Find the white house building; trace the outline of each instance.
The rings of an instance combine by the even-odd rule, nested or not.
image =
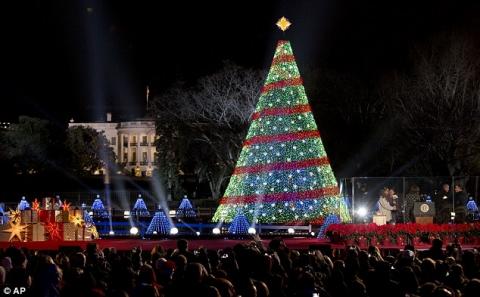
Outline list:
[[[154,143],[156,138],[155,121],[151,119],[141,119],[130,121],[112,122],[112,114],[107,112],[106,122],[91,122],[77,123],[70,119],[69,127],[84,126],[94,129],[99,132],[103,133],[106,137],[115,154],[117,162],[124,167],[126,171],[136,176],[151,176],[153,171],[156,167],[155,156],[156,152],[156,148]]]

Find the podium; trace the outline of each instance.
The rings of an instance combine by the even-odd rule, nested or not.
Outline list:
[[[430,201],[426,202],[415,202],[414,207],[414,211],[413,211],[415,218],[416,223],[421,224],[431,224],[433,223],[433,219],[435,216],[436,211],[435,208],[435,203]]]

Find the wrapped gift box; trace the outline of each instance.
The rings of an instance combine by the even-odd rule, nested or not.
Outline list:
[[[83,211],[82,209],[74,208],[76,209],[71,209],[69,210],[69,214],[73,216],[78,216],[83,217]]]
[[[77,230],[81,228],[76,227],[73,223],[64,223],[63,234],[63,238],[65,241],[69,241],[78,240],[79,234],[79,230]]]
[[[46,233],[44,225],[39,223],[34,223],[36,224],[29,224],[27,230],[27,241],[45,241],[46,239],[45,233]]]
[[[21,223],[23,224],[38,223],[39,221],[39,216],[37,211],[31,210],[23,210],[25,211],[21,211]]]
[[[4,225],[0,225],[0,242],[8,242],[10,235],[10,233],[8,232],[3,232],[11,227],[10,226],[9,224],[2,224]]]
[[[72,223],[64,223],[63,226],[63,239],[66,241],[88,241],[92,239],[92,234],[91,229],[84,226],[82,227],[78,227],[76,226]]]
[[[53,210],[41,210],[38,215],[39,217],[39,221],[43,223],[54,222],[55,222],[55,211]]]
[[[69,211],[59,210],[55,210],[55,221],[61,223],[68,223],[69,221]]]
[[[55,203],[56,201],[54,197],[46,197],[42,199],[42,208],[46,210],[54,210],[55,208]]]

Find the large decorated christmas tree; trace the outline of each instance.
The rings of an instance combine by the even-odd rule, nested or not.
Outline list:
[[[350,216],[347,208],[339,193],[338,185],[328,159],[304,89],[302,80],[289,41],[280,40],[277,45],[271,67],[261,92],[243,147],[227,188],[212,221],[230,222],[240,210],[251,222],[274,223],[298,223],[303,222],[322,223],[324,218],[330,215],[336,215],[343,222],[350,221]],[[289,27],[288,20],[282,18],[277,25]]]

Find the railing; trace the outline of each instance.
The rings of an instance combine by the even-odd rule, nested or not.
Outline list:
[[[343,178],[339,181],[341,192],[346,201],[355,221],[365,221],[369,222],[378,209],[378,203],[381,193],[385,187],[393,190],[392,195],[396,195],[396,211],[395,215],[398,222],[405,222],[412,221],[411,209],[407,209],[406,196],[414,194],[419,201],[431,201],[435,204],[437,219],[437,223],[439,219],[438,216],[442,210],[447,215],[447,219],[450,219],[450,212],[454,213],[461,203],[464,208],[469,201],[473,201],[477,205],[480,192],[480,176],[449,176],[441,177],[359,177]],[[443,185],[448,188],[448,192],[445,196],[442,190]],[[359,211],[363,209],[361,217]]]
[[[148,146],[148,142],[142,142],[141,141],[140,146]]]
[[[172,200],[168,200],[164,197],[159,197],[155,193],[148,191],[110,191],[107,196],[104,191],[93,191],[91,192],[41,192],[29,193],[29,192],[1,194],[0,201],[12,201],[12,197],[18,197],[25,196],[28,202],[32,202],[36,197],[40,203],[44,197],[59,197],[61,201],[67,200],[73,206],[79,207],[84,203],[89,210],[98,194],[103,202],[105,207],[111,209],[117,215],[123,215],[123,211],[132,209],[140,193],[144,200],[149,211],[153,214],[162,200],[169,208],[173,210],[177,209],[181,201],[181,196]],[[199,199],[191,198],[190,200],[194,206],[202,216],[213,215],[218,205],[218,201],[213,199]],[[17,201],[9,202],[5,202],[5,209],[11,208],[15,209],[20,199],[19,197]]]
[[[140,162],[141,167],[142,166],[144,166],[148,165],[148,161],[144,161]]]
[[[129,165],[135,165],[138,163],[136,161],[133,161],[129,162]]]
[[[458,177],[449,177],[362,177],[340,178],[339,183],[342,196],[345,200],[352,215],[356,222],[363,221],[371,221],[373,214],[377,211],[380,192],[384,187],[393,188],[398,197],[397,210],[399,221],[408,221],[409,214],[404,202],[407,195],[418,186],[418,196],[423,201],[428,199],[436,203],[437,213],[441,204],[436,202],[443,199],[439,195],[443,184],[447,184],[449,188],[448,207],[453,213],[455,209],[455,203],[466,197],[478,205],[478,198],[480,194],[480,176]],[[105,206],[114,209],[130,209],[136,201],[138,194],[142,194],[149,210],[153,211],[157,209],[159,201],[165,201],[170,209],[176,209],[180,203],[181,197],[174,197],[174,201],[166,201],[166,197],[160,197],[151,191],[111,191],[109,195],[110,199],[106,199],[107,195],[104,191],[78,192],[40,192],[30,193],[20,189],[16,193],[0,193],[0,201],[11,201],[25,195],[30,203],[36,198],[40,200],[45,197],[54,197],[59,194],[61,201],[66,199],[74,205],[79,206],[85,202],[87,206],[91,206],[98,193],[104,202]],[[218,205],[218,201],[213,199],[197,199],[190,197],[192,204],[204,215],[212,215]],[[367,214],[361,218],[358,211],[362,207]],[[19,201],[15,201],[7,205],[14,209]],[[464,191],[453,190],[457,184],[461,187]],[[135,161],[127,164],[136,165]],[[153,166],[157,162],[152,162]]]
[[[133,146],[137,146],[137,142],[131,142],[130,145]]]

